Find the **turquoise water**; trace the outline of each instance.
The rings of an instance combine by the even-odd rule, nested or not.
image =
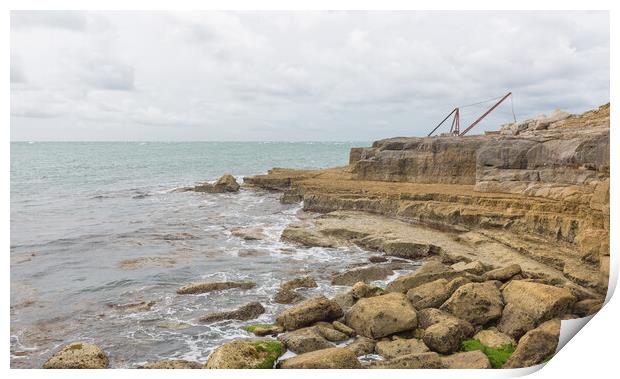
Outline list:
[[[207,142],[181,143],[25,143],[11,143],[11,367],[39,367],[55,348],[71,341],[84,340],[100,344],[110,355],[112,367],[134,367],[140,363],[166,358],[180,358],[204,361],[213,348],[227,340],[248,334],[239,328],[252,322],[198,323],[197,318],[209,312],[236,308],[251,301],[260,301],[268,311],[258,321],[269,322],[283,306],[270,302],[281,280],[308,274],[316,277],[320,287],[306,291],[306,295],[334,292],[328,281],[332,274],[352,264],[365,262],[369,254],[356,248],[329,249],[299,247],[280,241],[280,233],[287,224],[296,220],[301,206],[279,204],[278,194],[245,189],[235,194],[210,194],[172,191],[199,181],[212,180],[227,172],[237,177],[262,173],[273,167],[320,168],[347,164],[350,147],[369,146],[368,142],[326,143],[231,143]],[[259,285],[248,291],[225,291],[195,296],[176,295],[175,290],[181,285],[198,280],[253,280]],[[265,239],[250,242],[231,235],[231,230],[238,227],[255,227],[264,231]],[[113,306],[142,302],[155,302],[149,311],[121,311]]]

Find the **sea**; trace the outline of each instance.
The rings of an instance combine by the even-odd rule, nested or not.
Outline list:
[[[232,173],[241,183],[244,176],[261,174],[274,167],[310,169],[346,165],[350,147],[370,146],[368,141],[350,142],[11,142],[10,197],[10,335],[11,368],[39,368],[49,356],[63,345],[75,341],[95,343],[108,352],[111,367],[131,368],[162,359],[183,359],[205,362],[214,348],[231,339],[251,336],[242,326],[258,323],[272,323],[276,315],[287,306],[274,303],[272,299],[282,281],[305,275],[314,276],[319,287],[301,291],[307,297],[322,294],[331,296],[347,288],[329,285],[331,274],[365,263],[371,253],[355,247],[332,248],[304,247],[279,240],[282,230],[303,213],[301,204],[280,204],[278,193],[242,187],[239,193],[219,194],[174,191],[198,182],[215,180],[224,173]],[[194,281],[252,281],[258,285],[250,290],[228,290],[196,295],[176,295],[176,288]],[[257,300],[267,311],[256,320],[201,323],[197,318],[211,312],[231,310]],[[264,239],[245,240],[230,233],[238,227],[254,227],[263,231]],[[152,304],[140,310],[132,304]]]

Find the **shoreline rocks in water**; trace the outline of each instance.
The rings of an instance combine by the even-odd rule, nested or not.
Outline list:
[[[51,356],[43,365],[43,369],[99,369],[108,367],[109,361],[105,352],[99,347],[92,344],[80,342],[75,342],[65,346],[58,352]]]
[[[240,186],[232,175],[228,174],[224,174],[214,183],[204,182],[192,187],[185,187],[176,191],[183,192],[192,191],[196,192],[215,193],[222,193],[239,192]]]
[[[216,322],[226,320],[236,320],[245,321],[257,318],[257,317],[265,312],[265,308],[258,302],[251,302],[237,309],[232,311],[228,311],[216,312],[208,314],[199,318],[199,321],[205,323]]]
[[[232,289],[251,289],[256,287],[256,283],[252,282],[197,282],[191,283],[181,287],[177,290],[177,294],[199,294],[208,292],[225,290]]]
[[[219,347],[210,355],[205,367],[209,369],[260,369],[273,368],[276,361],[284,352],[279,341],[264,339],[247,339],[245,340],[237,340],[223,344]]]

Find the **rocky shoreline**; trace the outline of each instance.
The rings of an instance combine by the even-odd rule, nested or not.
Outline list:
[[[527,367],[545,362],[555,354],[560,332],[560,320],[583,317],[597,312],[604,303],[609,271],[609,104],[581,115],[558,113],[506,126],[497,134],[470,137],[396,138],[375,142],[371,148],[353,148],[348,166],[322,170],[272,169],[268,174],[244,178],[244,185],[271,191],[281,191],[283,203],[302,202],[306,216],[285,228],[281,239],[306,246],[336,247],[353,245],[376,253],[367,264],[333,275],[330,284],[350,286],[349,290],[331,298],[320,296],[305,298],[299,289],[317,287],[315,279],[308,275],[283,282],[272,301],[290,305],[269,324],[256,324],[245,329],[257,337],[235,340],[219,346],[204,363],[175,360],[148,363],[143,368],[506,368]],[[64,347],[44,364],[44,368],[107,368],[108,356],[95,345],[77,342]],[[256,285],[249,282],[191,283],[178,289],[178,297],[219,290],[243,291]],[[257,301],[235,309],[206,315],[200,320],[204,323],[227,319],[252,320],[265,311]],[[204,183],[186,189],[201,192],[236,192],[240,188],[229,174],[214,184]],[[260,231],[238,230],[239,238],[260,239]],[[385,288],[373,286],[373,281],[392,278]],[[394,269],[406,272],[395,276]]]

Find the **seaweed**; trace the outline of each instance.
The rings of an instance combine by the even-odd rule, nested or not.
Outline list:
[[[260,369],[269,369],[274,368],[275,363],[278,358],[283,354],[283,349],[281,343],[278,341],[258,341],[253,344],[257,349],[261,355],[266,355],[263,361],[255,366],[255,368]]]
[[[466,351],[465,352],[478,350],[482,351],[488,358],[493,368],[501,368],[511,356],[515,349],[515,348],[512,344],[508,344],[495,348],[489,347],[483,344],[477,339],[467,339],[462,342],[462,351]]]

